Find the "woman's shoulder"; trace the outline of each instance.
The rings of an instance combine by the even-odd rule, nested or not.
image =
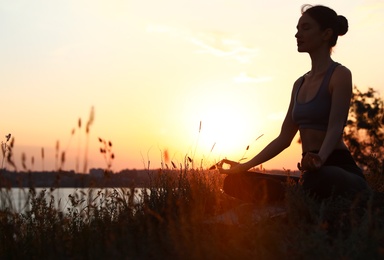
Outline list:
[[[293,99],[296,94],[297,94],[298,90],[300,87],[304,79],[304,76],[302,76],[297,79],[295,81],[292,88],[291,93],[291,99]]]
[[[336,66],[336,67],[330,80],[329,88],[331,92],[332,92],[335,86],[338,86],[339,89],[346,89],[344,90],[350,92],[352,87],[352,74],[350,70],[346,66],[339,64],[341,65]]]
[[[333,74],[340,77],[351,77],[351,73],[350,69],[343,65],[338,63],[338,66],[336,66],[334,71]]]
[[[304,79],[304,75],[301,76],[295,80],[294,84],[293,85],[293,90],[295,90],[300,87],[300,86],[302,83]]]

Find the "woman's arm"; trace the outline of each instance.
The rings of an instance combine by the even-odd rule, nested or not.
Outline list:
[[[269,160],[274,157],[280,153],[285,149],[290,146],[291,143],[298,130],[298,126],[294,122],[292,117],[292,113],[294,102],[294,95],[295,91],[298,86],[299,81],[296,81],[293,88],[289,107],[287,113],[283,122],[279,136],[267,145],[263,150],[250,160],[248,162],[240,164],[234,164],[224,160],[224,163],[228,163],[232,165],[230,169],[221,169],[221,173],[230,174],[232,173],[246,171],[251,168],[264,162]]]
[[[328,126],[325,138],[320,149],[318,154],[322,162],[325,162],[328,157],[332,152],[342,137],[345,121],[347,119],[350,106],[350,102],[352,93],[352,78],[351,73],[348,68],[342,66],[338,66],[335,70],[330,83],[330,89],[332,97],[331,109],[330,113]]]

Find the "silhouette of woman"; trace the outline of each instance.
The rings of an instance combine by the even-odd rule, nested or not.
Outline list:
[[[302,160],[298,165],[302,173],[301,179],[293,178],[302,185],[304,190],[319,199],[342,195],[355,196],[362,191],[369,189],[362,171],[356,164],[343,140],[343,131],[348,115],[352,91],[352,77],[349,69],[331,59],[332,48],[336,45],[338,37],[345,34],[348,30],[348,20],[343,16],[337,15],[335,11],[327,7],[318,5],[316,6],[304,5],[301,10],[302,14],[298,22],[296,36],[298,53],[308,53],[311,59],[311,70],[296,80],[293,86],[290,103],[287,113],[282,125],[280,134],[259,153],[250,160],[242,164],[224,159],[218,165],[221,173],[228,174],[224,181],[224,190],[227,194],[245,201],[258,202],[262,200],[272,201],[284,198],[284,188],[282,183],[287,178],[283,176],[276,176],[248,171],[249,169],[273,158],[289,146],[299,130],[302,148]],[[230,164],[230,169],[222,169],[222,164]]]

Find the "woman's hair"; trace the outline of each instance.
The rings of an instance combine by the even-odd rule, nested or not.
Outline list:
[[[338,14],[332,9],[325,6],[319,5],[314,6],[306,4],[302,6],[301,11],[302,14],[308,14],[312,18],[320,25],[320,29],[324,30],[330,28],[333,30],[333,35],[331,36],[329,44],[331,48],[335,46],[339,35],[341,36],[347,33],[348,29],[348,23],[347,19],[343,16]]]

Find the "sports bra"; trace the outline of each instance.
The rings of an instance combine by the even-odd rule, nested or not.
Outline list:
[[[301,103],[297,101],[298,94],[302,85],[304,81],[304,76],[301,77],[301,81],[299,86],[294,96],[294,105],[292,113],[292,117],[294,122],[299,126],[299,129],[303,129],[306,128],[318,130],[325,131],[327,130],[331,106],[332,97],[329,91],[329,85],[330,79],[335,68],[340,64],[336,62],[333,62],[328,69],[319,88],[319,89],[314,98],[307,102]]]

